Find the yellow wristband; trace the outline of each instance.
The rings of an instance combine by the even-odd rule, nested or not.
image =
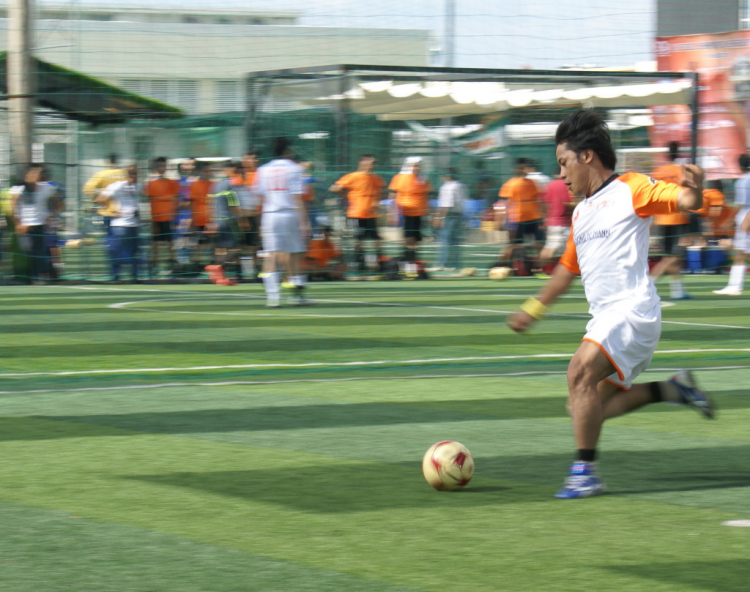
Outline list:
[[[521,310],[525,312],[535,319],[540,320],[545,316],[549,309],[537,299],[532,297],[527,300],[521,307]]]

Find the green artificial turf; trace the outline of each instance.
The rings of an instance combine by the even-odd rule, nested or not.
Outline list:
[[[310,308],[264,309],[261,286],[108,286],[3,288],[0,292],[4,339],[0,344],[0,589],[12,591],[371,591],[422,590],[678,591],[745,592],[750,582],[750,529],[723,526],[725,520],[750,519],[750,350],[749,297],[719,299],[711,294],[725,277],[688,278],[695,299],[665,308],[662,342],[645,381],[667,377],[671,368],[692,367],[703,386],[715,394],[721,413],[713,423],[675,405],[655,405],[606,425],[601,446],[601,469],[610,493],[592,500],[558,501],[551,497],[562,482],[574,448],[565,409],[565,355],[573,353],[586,325],[586,304],[579,286],[527,335],[514,335],[503,326],[504,317],[542,284],[535,280],[444,280],[428,282],[317,284],[309,290],[319,304]],[[476,476],[463,492],[436,492],[427,485],[420,472],[421,456],[431,443],[451,438],[466,443],[476,459]]]

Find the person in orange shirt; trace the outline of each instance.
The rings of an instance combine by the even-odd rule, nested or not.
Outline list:
[[[654,223],[663,238],[663,247],[664,255],[657,265],[651,270],[651,278],[655,283],[664,274],[670,275],[670,290],[671,298],[675,300],[693,298],[684,291],[680,273],[685,255],[685,246],[683,237],[687,236],[690,217],[687,212],[677,212],[673,214],[654,216]],[[679,155],[679,144],[675,141],[669,142],[668,151],[670,164],[658,167],[652,172],[651,177],[657,181],[663,181],[678,185],[682,185],[682,176],[681,167],[677,162]]]
[[[396,207],[400,210],[404,220],[404,238],[405,242],[404,259],[406,263],[414,263],[417,259],[418,242],[422,240],[421,227],[422,217],[429,213],[428,195],[434,190],[428,179],[420,175],[422,161],[422,157],[407,157],[400,173],[393,177],[389,186],[390,196]]]
[[[333,193],[339,194],[345,191],[348,202],[347,217],[355,232],[355,261],[360,272],[365,271],[366,265],[363,242],[368,239],[374,241],[379,265],[381,260],[381,240],[378,232],[377,221],[385,182],[381,177],[373,172],[376,161],[375,157],[369,154],[364,154],[360,159],[357,171],[345,175],[328,189]]]
[[[308,245],[308,250],[304,258],[302,267],[304,271],[313,277],[318,277],[324,280],[339,280],[343,279],[346,268],[346,264],[342,257],[342,255],[331,240],[331,227],[325,226],[322,230],[323,233],[321,237],[311,240]]]
[[[198,177],[191,186],[189,195],[191,207],[191,232],[193,236],[193,242],[196,246],[195,255],[198,264],[203,265],[207,258],[203,255],[209,251],[210,243],[210,237],[208,233],[208,228],[210,221],[210,201],[209,196],[211,192],[213,170],[210,162],[198,162]]]
[[[156,275],[158,267],[160,243],[167,243],[168,247],[170,272],[174,266],[173,255],[173,245],[172,222],[175,216],[180,188],[179,181],[165,177],[167,166],[167,158],[159,157],[154,160],[153,165],[156,176],[149,180],[146,186],[145,195],[149,199],[151,208],[152,232],[151,265],[150,275]]]
[[[247,193],[243,194],[246,199],[241,199],[240,212],[245,224],[244,239],[241,243],[243,268],[249,268],[245,262],[247,257],[252,261],[254,270],[260,269],[257,254],[261,245],[260,234],[260,225],[261,203],[260,197],[255,194],[252,189],[254,183],[259,160],[259,155],[257,150],[250,148],[242,158],[242,166],[244,173],[244,183]],[[244,274],[249,269],[243,269]]]
[[[534,181],[526,176],[531,168],[526,158],[520,156],[516,161],[516,176],[508,180],[501,188],[499,192],[499,198],[508,199],[506,228],[509,232],[509,243],[506,253],[499,258],[506,260],[512,260],[514,251],[522,244],[527,236],[534,236],[533,244],[536,252],[544,239],[542,197],[538,187]]]

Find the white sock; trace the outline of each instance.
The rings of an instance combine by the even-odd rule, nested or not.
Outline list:
[[[303,288],[305,285],[308,277],[304,274],[299,275],[290,276],[290,282],[299,288]]]
[[[280,291],[280,272],[272,272],[264,274],[263,281],[266,293],[269,299],[279,299]]]
[[[682,281],[679,277],[670,280],[670,288],[671,298],[680,298],[684,296],[684,291]]]
[[[733,265],[730,270],[730,275],[728,285],[727,287],[741,289],[743,289],[744,282],[744,278],[746,271],[746,264],[740,265]]]

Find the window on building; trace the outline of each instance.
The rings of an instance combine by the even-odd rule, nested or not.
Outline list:
[[[241,90],[240,81],[234,80],[228,81],[218,81],[216,88],[216,96],[215,107],[218,112],[232,111],[239,111],[244,109]]]
[[[740,21],[739,23],[740,29],[745,30],[750,29],[750,0],[742,0],[740,4]]]
[[[195,24],[199,23],[199,19],[197,17],[191,16],[183,16],[182,18],[182,22],[185,23],[191,24]]]
[[[249,18],[249,23],[253,25],[262,25],[266,24],[266,20],[261,18],[251,18],[250,20]]]
[[[151,80],[148,95],[152,98],[164,103],[170,103],[170,85],[168,80]]]
[[[199,102],[199,88],[198,81],[194,80],[177,80],[177,90],[176,105],[189,113],[194,113],[198,112]]]
[[[82,16],[83,20],[104,21],[109,21],[113,20],[113,15],[110,13],[89,13]]]
[[[146,88],[147,81],[140,79],[122,79],[120,82],[120,86],[125,90],[137,94],[148,94]]]

